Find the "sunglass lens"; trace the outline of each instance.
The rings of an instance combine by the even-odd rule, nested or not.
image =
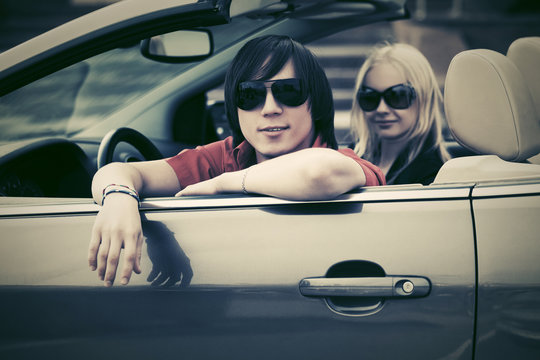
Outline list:
[[[304,103],[307,99],[307,94],[303,93],[301,84],[299,79],[286,79],[275,81],[272,85],[272,92],[275,98],[281,103],[287,106],[295,107],[300,105]]]
[[[255,108],[265,101],[266,97],[266,88],[263,83],[253,82],[242,82],[239,86],[237,97],[237,105],[240,109],[245,110],[251,110]]]
[[[384,98],[386,103],[393,108],[398,109],[404,109],[408,108],[411,104],[413,96],[412,95],[412,89],[409,87],[400,85],[391,88],[385,91]]]
[[[357,99],[360,107],[365,111],[372,111],[376,109],[379,104],[381,96],[379,92],[368,89],[360,89],[357,94]]]

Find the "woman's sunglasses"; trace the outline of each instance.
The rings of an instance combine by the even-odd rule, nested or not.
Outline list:
[[[366,87],[360,88],[356,96],[359,106],[365,111],[373,111],[378,108],[382,97],[387,105],[395,109],[405,109],[411,106],[412,102],[416,97],[416,93],[413,87],[408,84],[399,84],[388,88],[382,92]]]
[[[308,96],[306,91],[303,91],[302,83],[300,79],[292,78],[291,79],[273,80],[247,81],[239,84],[236,100],[238,107],[243,110],[252,110],[265,103],[267,92],[267,88],[270,87],[274,98],[279,102],[284,105],[292,107],[298,107],[306,101]]]

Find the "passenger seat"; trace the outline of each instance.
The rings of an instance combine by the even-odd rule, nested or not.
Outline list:
[[[536,68],[540,62],[540,37],[528,37],[515,40],[509,48],[507,56],[491,50],[477,49],[464,51],[455,56],[449,66],[445,83],[444,99],[447,122],[454,137],[462,146],[484,156],[462,157],[450,160],[443,165],[434,183],[461,182],[513,178],[525,176],[540,176],[540,166],[525,164],[528,159],[540,153],[540,74]]]

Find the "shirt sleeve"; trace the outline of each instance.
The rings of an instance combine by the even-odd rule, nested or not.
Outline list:
[[[386,185],[386,181],[383,172],[379,168],[368,161],[360,158],[356,154],[352,149],[348,148],[347,148],[337,150],[344,155],[349,157],[357,162],[362,168],[364,172],[366,178],[366,182],[365,186],[371,186]]]
[[[174,156],[165,160],[172,167],[176,174],[182,189],[190,185],[213,178],[223,173],[222,159],[225,148],[223,142],[216,142],[209,145],[199,146],[194,149],[186,149]]]

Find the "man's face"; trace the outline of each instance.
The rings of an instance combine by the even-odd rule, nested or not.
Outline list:
[[[238,107],[238,113],[240,128],[246,140],[254,147],[258,162],[299,150],[310,147],[313,140],[314,128],[311,113],[308,107],[308,100],[296,107],[283,105],[275,98],[268,82],[266,93],[266,99],[263,103],[251,110],[243,110]],[[290,59],[280,71],[268,81],[295,78],[294,67]]]

